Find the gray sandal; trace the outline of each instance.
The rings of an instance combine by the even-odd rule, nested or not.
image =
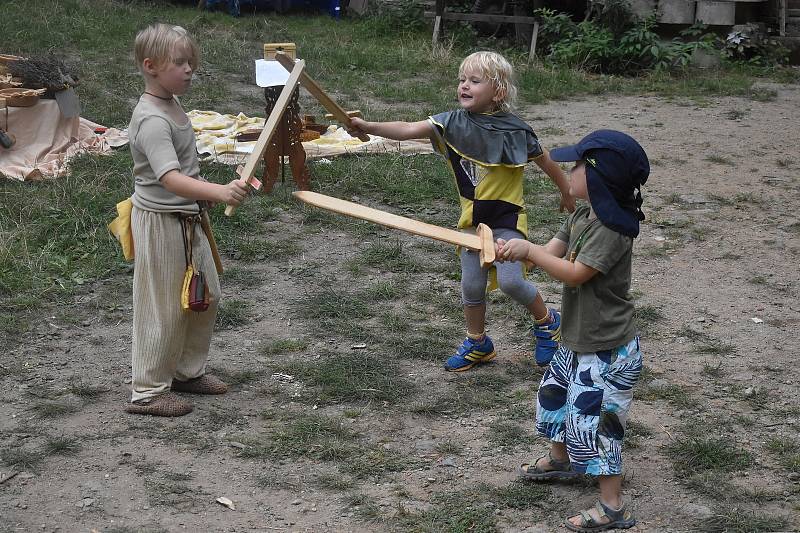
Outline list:
[[[571,465],[569,461],[560,461],[553,459],[551,453],[549,452],[537,459],[532,464],[524,463],[518,467],[517,472],[520,478],[538,481],[543,481],[557,479],[571,479],[576,477],[580,474],[572,470]],[[544,470],[536,466],[540,460],[547,458],[553,470]]]
[[[598,512],[599,518],[607,517],[610,521],[606,523],[597,522],[589,513],[589,509],[580,511],[579,515],[574,515],[565,519],[564,525],[568,530],[580,533],[590,533],[612,529],[626,529],[634,526],[636,522],[631,513],[627,511],[624,505],[617,511],[599,501],[595,503],[595,508]],[[568,519],[576,516],[581,516],[581,525],[577,526],[571,523]]]

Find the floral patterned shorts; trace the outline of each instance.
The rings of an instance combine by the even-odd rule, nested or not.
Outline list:
[[[590,353],[576,353],[564,347],[560,347],[542,378],[537,397],[537,432],[552,441],[565,442],[572,466],[575,471],[591,475],[613,475],[622,473],[622,461],[621,452],[626,423],[634,388],[642,371],[642,356],[637,337],[629,342],[614,349]]]

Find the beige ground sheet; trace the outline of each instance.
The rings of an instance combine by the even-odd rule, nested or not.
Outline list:
[[[62,116],[56,100],[41,100],[32,106],[0,108],[0,127],[15,139],[15,143],[10,149],[0,148],[0,174],[12,179],[23,180],[41,179],[47,177],[58,177],[65,173],[69,159],[82,152],[106,153],[114,147],[121,146],[127,143],[127,135],[111,127],[101,134],[95,132],[99,125],[80,117],[68,118]]]

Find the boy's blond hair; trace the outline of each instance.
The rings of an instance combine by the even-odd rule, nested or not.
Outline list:
[[[183,27],[161,23],[157,23],[149,26],[138,33],[135,40],[134,51],[137,67],[141,72],[143,61],[149,57],[157,68],[175,58],[176,48],[188,54],[189,63],[193,70],[196,70],[199,60],[199,50],[196,43]]]
[[[487,51],[479,51],[471,54],[464,59],[459,68],[459,76],[463,76],[467,71],[481,74],[485,78],[491,81],[495,90],[495,95],[504,95],[498,102],[499,109],[505,112],[509,112],[517,95],[517,88],[514,81],[513,68],[509,62],[501,55],[495,52]]]

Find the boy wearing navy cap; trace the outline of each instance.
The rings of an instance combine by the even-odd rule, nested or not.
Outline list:
[[[632,527],[636,522],[621,499],[622,469],[621,449],[633,388],[639,378],[642,367],[642,356],[633,317],[634,307],[629,297],[633,239],[639,234],[639,222],[644,219],[640,188],[649,175],[649,163],[643,148],[630,136],[614,130],[598,130],[584,137],[579,143],[550,151],[551,159],[561,162],[576,162],[570,173],[570,195],[589,202],[570,215],[553,239],[543,247],[523,239],[497,240],[497,260],[525,261],[542,269],[552,277],[564,282],[562,297],[562,341],[559,349],[542,378],[537,397],[537,432],[551,441],[550,452],[532,463],[519,466],[519,477],[536,481],[571,478],[583,473],[599,477],[600,497],[596,505],[564,520],[570,531],[589,532]]]

